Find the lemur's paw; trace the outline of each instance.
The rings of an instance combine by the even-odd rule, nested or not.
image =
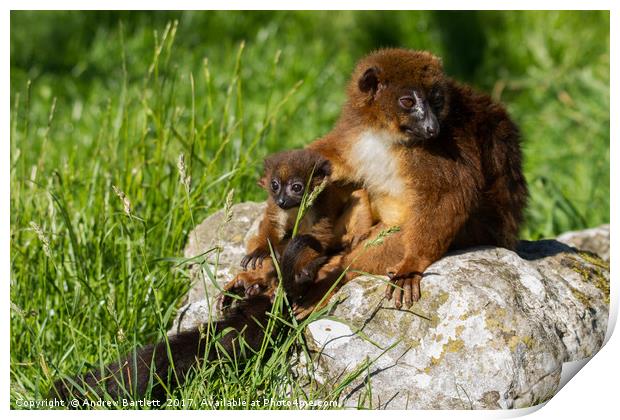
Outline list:
[[[217,308],[220,312],[231,305],[237,299],[242,299],[261,294],[267,290],[268,285],[264,284],[264,280],[262,277],[258,277],[250,272],[242,272],[226,284],[217,299]]]
[[[387,287],[386,292],[386,297],[391,300],[394,296],[394,304],[396,308],[401,309],[403,302],[406,308],[410,308],[414,302],[417,302],[421,296],[420,287],[421,276],[418,274],[412,274],[405,277],[397,277],[388,271],[388,277],[390,278],[390,282]]]

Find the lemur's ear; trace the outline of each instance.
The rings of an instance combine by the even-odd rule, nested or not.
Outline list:
[[[269,191],[269,188],[268,188],[270,180],[268,178],[268,174],[270,173],[273,166],[273,158],[274,157],[270,156],[264,159],[263,168],[263,172],[262,176],[258,179],[257,184],[260,187],[268,191]]]
[[[372,97],[376,93],[379,87],[380,81],[379,77],[380,73],[380,68],[373,66],[365,70],[365,71],[358,81],[358,86],[361,92],[370,94]]]
[[[331,175],[332,171],[332,166],[330,161],[326,159],[320,161],[315,169],[315,176],[319,178],[323,178],[328,177]]]
[[[267,190],[267,185],[268,181],[266,176],[263,175],[262,177],[257,180],[257,185],[262,188],[266,190]]]

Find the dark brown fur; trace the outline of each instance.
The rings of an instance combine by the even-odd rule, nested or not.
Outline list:
[[[372,53],[358,63],[348,88],[348,98],[336,127],[330,133],[309,145],[332,162],[332,180],[342,182],[361,183],[368,191],[375,220],[386,226],[399,225],[402,232],[386,239],[385,246],[363,251],[359,247],[344,259],[347,264],[353,262],[353,268],[378,274],[388,274],[393,280],[388,296],[396,289],[395,304],[399,308],[403,298],[407,305],[418,299],[421,275],[428,266],[442,257],[449,249],[480,245],[491,245],[514,248],[527,198],[526,182],[522,173],[519,133],[503,107],[482,94],[445,76],[440,60],[429,53],[397,49],[387,49]],[[434,114],[439,129],[430,139],[419,135],[411,116],[399,106],[399,97],[410,91],[417,92]],[[367,168],[388,167],[395,165],[386,177],[376,176]],[[442,93],[441,100],[431,107],[434,93],[438,90]],[[377,147],[377,154],[364,154],[362,144],[367,148]],[[413,125],[414,130],[403,131]]]

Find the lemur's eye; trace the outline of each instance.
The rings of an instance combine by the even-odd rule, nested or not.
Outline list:
[[[274,192],[278,191],[278,190],[280,186],[277,180],[272,180],[271,185],[271,187]]]
[[[403,97],[399,98],[399,103],[402,108],[407,109],[411,109],[415,105],[415,101],[412,97],[408,96]]]
[[[302,184],[300,183],[294,183],[291,188],[296,193],[300,193],[304,188]]]
[[[437,86],[435,86],[432,90],[430,94],[429,100],[432,106],[436,108],[442,108],[444,99],[442,89]]]

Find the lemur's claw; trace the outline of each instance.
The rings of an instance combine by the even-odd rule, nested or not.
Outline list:
[[[244,270],[247,270],[247,266],[250,260],[250,259],[249,255],[247,255],[242,258],[240,265]]]
[[[263,260],[270,255],[266,250],[258,249],[246,255],[245,255],[241,261],[241,267],[245,270],[247,270],[249,264],[254,271],[257,267],[262,269]]]

